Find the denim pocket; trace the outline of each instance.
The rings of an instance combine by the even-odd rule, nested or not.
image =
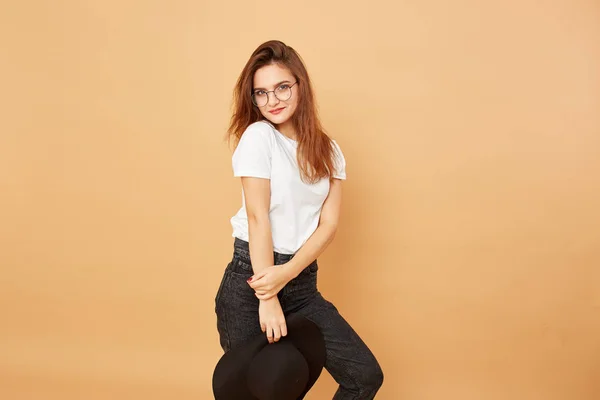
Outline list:
[[[248,277],[252,276],[254,274],[253,269],[251,264],[243,260],[238,257],[234,257],[229,268],[230,272],[233,274],[240,275]]]

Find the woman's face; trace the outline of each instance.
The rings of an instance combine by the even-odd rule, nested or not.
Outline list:
[[[295,78],[288,69],[277,64],[271,64],[260,68],[255,72],[253,80],[253,92],[258,104],[257,106],[263,116],[275,125],[280,125],[290,120],[298,104],[298,85]],[[287,93],[291,96],[286,100]],[[275,97],[276,92],[280,98]]]

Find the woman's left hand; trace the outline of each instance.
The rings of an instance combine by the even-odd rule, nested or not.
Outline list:
[[[255,290],[256,297],[261,300],[266,300],[274,296],[291,280],[287,268],[284,263],[283,265],[276,265],[265,268],[251,277],[248,281],[249,285]]]

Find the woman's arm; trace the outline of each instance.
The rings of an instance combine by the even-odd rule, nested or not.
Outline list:
[[[248,220],[249,240],[250,256],[254,273],[255,274],[274,263],[272,234],[269,216],[270,200],[270,180],[261,178],[249,177],[242,177],[241,179],[244,192],[245,204]]]
[[[270,200],[270,180],[262,178],[248,177],[241,177],[248,220],[249,240],[250,256],[253,270],[255,274],[274,264],[273,243],[269,216]],[[267,299],[260,299],[258,312],[261,329],[266,335],[269,343],[278,342],[282,336],[287,336],[287,324],[277,295]]]
[[[284,265],[288,272],[290,280],[299,275],[301,271],[319,257],[333,240],[337,229],[340,212],[342,196],[342,181],[339,179],[333,179],[330,188],[328,196],[325,201],[322,208],[318,227],[302,247],[299,249],[294,257]]]
[[[255,291],[257,296],[261,301],[276,298],[277,293],[290,281],[299,275],[302,270],[316,259],[326,248],[333,239],[336,233],[339,217],[342,193],[341,180],[335,178],[330,187],[329,194],[323,205],[320,216],[318,227],[290,261],[278,266],[271,265],[259,273],[255,273],[248,283]]]

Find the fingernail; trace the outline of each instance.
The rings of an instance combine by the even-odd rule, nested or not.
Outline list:
[[[247,283],[248,282],[252,281],[253,278],[251,277],[247,279]]]

